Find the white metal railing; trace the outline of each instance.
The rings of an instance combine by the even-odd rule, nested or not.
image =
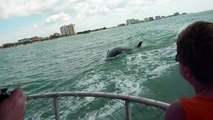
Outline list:
[[[43,98],[49,98],[53,99],[54,109],[55,114],[55,118],[56,120],[60,120],[59,108],[59,104],[58,99],[60,97],[69,97],[73,96],[84,97],[99,97],[104,98],[117,99],[125,101],[125,102],[126,120],[132,120],[131,118],[131,114],[130,103],[133,102],[148,105],[146,106],[151,106],[159,108],[165,111],[169,106],[170,104],[163,102],[151,99],[139,97],[132,96],[126,95],[121,95],[112,93],[98,92],[80,92],[76,91],[78,92],[55,92],[51,93],[39,94],[31,95],[27,96],[28,101],[29,100]]]

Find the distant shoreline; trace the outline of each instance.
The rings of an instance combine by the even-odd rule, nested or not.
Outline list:
[[[127,26],[133,24],[143,23],[157,20],[168,18],[176,16],[188,14],[189,13],[182,13],[180,14],[179,12],[175,12],[174,14],[166,16],[155,16],[155,20],[154,17],[144,18],[144,20],[140,20],[140,21],[137,19],[129,19],[132,20],[136,20],[138,21],[134,23],[134,22],[130,24],[127,24],[123,23],[116,26],[111,27],[107,28],[105,27],[97,29],[91,30],[87,30],[75,33],[74,35],[69,35],[63,36],[59,34],[61,33],[53,33],[55,34],[48,36],[50,37],[41,37],[35,36],[30,38],[26,38],[16,41],[18,42],[10,43],[6,43],[1,46],[0,45],[0,49],[9,48],[13,48],[18,46],[21,45],[31,44],[37,42],[41,42],[51,40],[55,40],[55,39],[64,37],[77,35],[80,34],[87,34],[92,32],[101,31],[103,30],[116,28],[121,27]],[[204,11],[202,12],[207,12],[208,11]],[[210,11],[212,10],[207,10]],[[197,12],[200,13],[201,13],[201,12]],[[189,14],[191,14],[190,12]]]

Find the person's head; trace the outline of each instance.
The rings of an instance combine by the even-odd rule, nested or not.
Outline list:
[[[199,21],[190,25],[181,32],[178,37],[177,42],[177,53],[176,58],[179,62],[182,65],[190,69],[191,74],[201,83],[204,84],[213,84],[213,23],[209,22]]]

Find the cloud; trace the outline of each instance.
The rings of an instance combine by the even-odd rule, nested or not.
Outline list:
[[[144,6],[149,5],[158,4],[162,4],[166,5],[170,0],[1,0],[0,9],[0,19],[5,19],[15,17],[25,16],[36,15],[40,14],[51,15],[56,14],[61,12],[68,13],[73,17],[77,16],[79,14],[84,14],[87,16],[105,15],[110,14],[115,11],[117,11],[121,9],[126,9],[126,12],[131,12],[132,9],[139,9]]]
[[[33,25],[33,28],[37,28],[38,26],[37,25]]]
[[[13,17],[27,16],[31,15],[46,14],[46,15],[55,14],[59,12],[63,12],[68,13],[68,12],[74,16],[80,13],[83,13],[89,15],[93,15],[107,13],[114,9],[125,6],[125,0],[77,0],[1,0],[0,9],[0,15],[1,13],[0,19],[5,19]]]
[[[58,1],[60,0],[1,0],[0,9],[0,15],[1,13],[0,19],[5,19],[13,17],[27,16],[31,15],[44,14],[53,13],[60,9],[60,4],[67,4],[62,2],[65,0]]]
[[[70,15],[62,12],[62,13],[51,15],[53,16],[50,16],[45,20],[44,21],[45,24],[53,24],[57,22],[64,22],[62,23],[67,24],[71,23],[71,19],[72,20]]]

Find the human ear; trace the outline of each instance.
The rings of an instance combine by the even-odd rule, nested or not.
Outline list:
[[[192,78],[193,78],[191,71],[188,67],[181,64],[180,65],[180,71],[181,73],[184,78],[185,79],[191,83]]]

